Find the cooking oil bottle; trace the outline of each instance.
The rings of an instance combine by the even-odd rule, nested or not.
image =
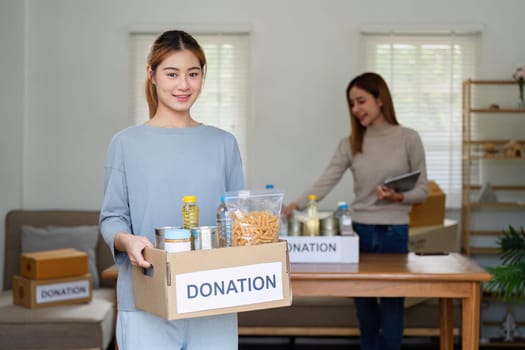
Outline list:
[[[308,196],[309,202],[306,209],[307,218],[304,227],[304,235],[309,236],[319,236],[319,228],[320,224],[319,219],[318,209],[316,201],[317,197],[312,194]]]
[[[192,195],[188,195],[183,197],[182,215],[183,221],[183,228],[188,229],[195,228],[199,226],[199,209],[196,203],[196,196]]]

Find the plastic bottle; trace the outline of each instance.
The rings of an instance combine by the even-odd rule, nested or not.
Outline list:
[[[352,226],[351,212],[347,204],[346,203],[341,206],[342,211],[339,220],[339,230],[341,235],[350,235],[354,234],[354,232]]]
[[[196,203],[196,196],[192,195],[188,195],[183,197],[182,215],[183,221],[183,228],[188,229],[194,228],[199,226],[199,209]]]
[[[279,228],[279,235],[280,237],[284,237],[288,236],[288,219],[285,217],[281,215],[280,217]]]
[[[337,208],[334,214],[335,220],[335,224],[339,234],[340,234],[340,217],[344,210],[343,207],[344,206],[348,207],[347,203],[344,201],[339,201],[337,207]]]
[[[221,202],[217,209],[216,218],[216,226],[217,232],[219,239],[219,247],[232,247],[232,220],[229,214],[227,207],[225,203],[225,197],[221,196],[220,200]]]
[[[309,236],[319,236],[319,220],[318,209],[316,201],[317,197],[312,194],[308,196],[309,202],[307,206],[306,211],[307,216],[304,228],[304,235]]]
[[[279,237],[288,236],[288,221],[286,217],[280,216],[279,229]],[[274,185],[272,184],[266,184],[265,187],[265,189],[270,190],[274,189]]]

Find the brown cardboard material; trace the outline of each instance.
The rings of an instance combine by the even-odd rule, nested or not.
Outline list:
[[[445,219],[443,225],[436,225],[412,227],[409,228],[409,250],[416,252],[443,251],[441,252],[459,252],[458,248],[459,244],[458,239],[458,227],[457,222],[453,220]]]
[[[87,253],[74,249],[67,248],[67,249],[48,250],[39,252],[23,253],[20,258],[20,275],[28,279],[37,280],[43,280],[70,277],[82,276],[88,273],[88,258]]]
[[[433,181],[428,181],[428,197],[426,201],[422,203],[413,205],[410,214],[409,226],[413,227],[429,225],[439,225],[443,224],[445,216],[445,194],[437,184]]]
[[[61,305],[70,304],[87,303],[91,301],[92,297],[92,278],[90,274],[86,274],[81,276],[57,279],[39,280],[31,280],[17,275],[13,276],[13,304],[23,306],[27,308],[38,308]]]
[[[153,265],[152,269],[146,270],[133,266],[132,275],[135,304],[139,308],[168,320],[206,316],[279,307],[291,305],[292,295],[290,283],[288,254],[286,240],[281,242],[250,246],[220,248],[174,253],[170,253],[154,248],[145,248],[145,259]]]

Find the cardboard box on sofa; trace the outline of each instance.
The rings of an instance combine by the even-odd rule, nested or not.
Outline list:
[[[288,250],[291,263],[359,263],[359,235],[352,236],[294,236],[280,237],[288,242]]]
[[[27,253],[22,253],[20,257],[20,275],[28,279],[35,280],[43,280],[70,277],[82,276],[88,273],[88,258],[87,253],[74,249],[66,248],[68,249],[61,249]]]
[[[416,252],[440,251],[447,252],[457,252],[459,244],[458,239],[458,225],[456,221],[448,219],[445,219],[443,224],[437,225],[432,225],[413,227],[409,227],[409,250]]]
[[[23,306],[27,308],[37,308],[69,304],[87,303],[91,301],[92,297],[92,277],[88,274],[81,276],[57,279],[39,280],[31,280],[17,275],[13,276],[13,304]]]
[[[287,243],[281,240],[280,242],[257,245],[222,248],[173,253],[153,248],[146,248],[144,254],[146,260],[152,264],[154,268],[144,269],[133,266],[132,275],[135,304],[139,308],[168,320],[205,316],[287,306],[291,305],[292,296],[290,282]]]
[[[445,194],[437,184],[433,181],[428,181],[428,197],[426,201],[422,203],[413,205],[410,214],[410,218],[409,225],[412,227],[428,225],[442,225],[445,217]]]

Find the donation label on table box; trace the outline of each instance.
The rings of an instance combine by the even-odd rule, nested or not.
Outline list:
[[[133,267],[132,274],[135,303],[138,308],[169,320],[214,315],[287,306],[291,305],[292,297],[290,282],[287,246],[285,240],[280,242],[257,245],[221,248],[172,253],[153,248],[145,248],[145,259],[152,264],[154,268],[146,269]]]
[[[351,236],[295,236],[281,237],[279,238],[287,240],[290,262],[295,263],[359,263],[359,235]]]

